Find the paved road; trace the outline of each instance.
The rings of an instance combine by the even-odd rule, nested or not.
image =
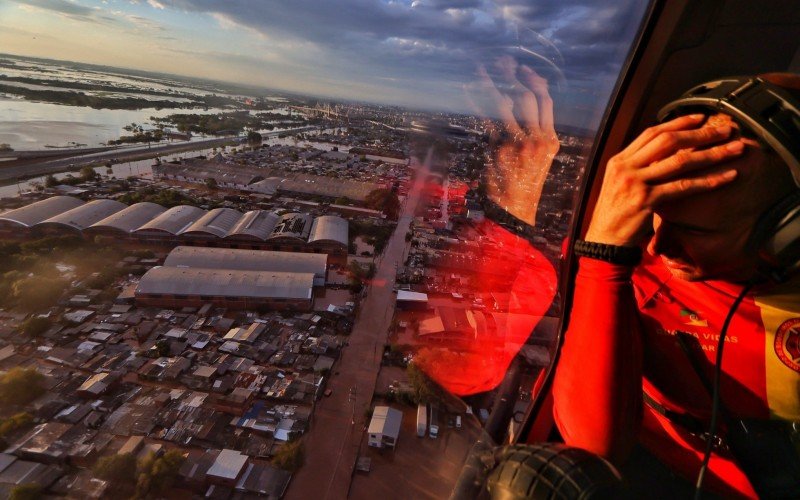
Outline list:
[[[44,160],[32,163],[28,161],[24,165],[12,166],[4,166],[0,163],[0,181],[4,181],[56,173],[86,165],[98,166],[112,160],[116,163],[139,160],[188,151],[218,147],[242,142],[243,137],[226,137],[205,140],[158,145],[119,149],[64,158]],[[318,127],[309,126],[295,129],[277,131],[263,134],[264,139],[275,137],[281,134],[293,134],[315,129]]]
[[[395,264],[402,261],[406,244],[405,239],[420,197],[425,174],[432,155],[430,151],[423,167],[419,168],[396,228],[379,263],[374,281],[360,305],[360,312],[349,339],[349,346],[345,348],[328,385],[333,395],[321,400],[315,410],[311,428],[304,438],[306,457],[305,465],[295,474],[285,497],[290,500],[324,499],[341,499],[347,497],[362,435],[367,424],[365,413],[369,407],[376,384],[382,355],[394,309],[395,296],[392,290],[396,272]]]
[[[139,160],[186,151],[210,148],[237,143],[239,138],[230,138],[204,140],[200,141],[176,143],[150,147],[139,147],[123,150],[115,150],[64,158],[45,160],[34,163],[27,162],[23,165],[13,166],[3,166],[0,170],[0,181],[17,179],[56,173],[88,165],[96,166],[112,160],[116,163]]]

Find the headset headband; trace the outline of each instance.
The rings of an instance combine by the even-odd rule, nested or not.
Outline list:
[[[681,97],[663,106],[656,116],[660,122],[677,115],[690,113],[698,108],[715,110],[729,115],[743,124],[771,147],[789,166],[796,185],[800,188],[800,104],[784,90],[757,77],[731,77],[708,82],[697,86],[684,93]]]

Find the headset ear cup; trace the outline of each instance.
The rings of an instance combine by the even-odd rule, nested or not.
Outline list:
[[[784,198],[762,215],[754,228],[750,238],[750,246],[757,251],[763,268],[773,277],[786,278],[800,265],[800,189]]]

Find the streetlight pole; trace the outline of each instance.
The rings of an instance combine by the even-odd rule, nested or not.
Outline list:
[[[351,387],[348,397],[348,401],[352,403],[351,412],[351,425],[355,425],[355,411],[357,395],[357,386],[355,385]]]

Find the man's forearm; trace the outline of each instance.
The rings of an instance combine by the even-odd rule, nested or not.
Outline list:
[[[642,362],[641,327],[630,278],[632,269],[582,257],[575,285],[575,293],[569,326],[562,351],[554,386],[555,414],[557,425],[568,444],[586,449],[618,462],[624,460],[636,441],[642,412]]]

